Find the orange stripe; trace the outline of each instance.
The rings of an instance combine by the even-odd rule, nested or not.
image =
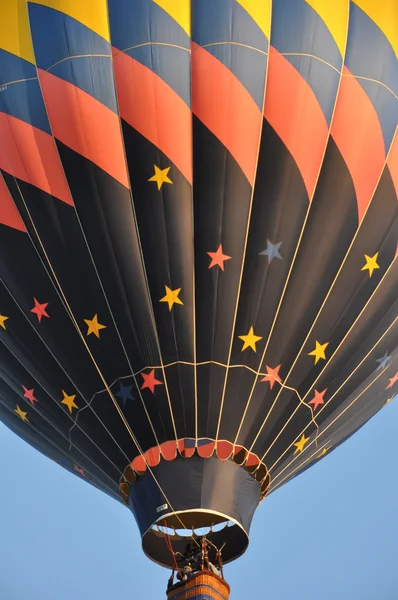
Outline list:
[[[318,101],[310,86],[287,59],[280,54],[275,48],[270,47],[266,101],[264,108],[264,116],[279,136],[293,157],[302,176],[310,202],[313,195],[328,136],[328,125]]]
[[[398,200],[398,131],[394,137],[390,151],[388,156],[387,163],[393,182]]]
[[[237,162],[251,185],[253,185],[256,171],[259,145],[262,123],[262,117],[261,112],[252,97],[234,74],[211,54],[196,44],[192,42],[192,111],[205,126],[220,140]]]
[[[119,119],[118,115],[94,98],[76,86],[46,71],[38,69],[39,77],[50,122],[55,137],[63,143],[101,168],[127,188],[130,188],[129,184]]]
[[[26,228],[10,194],[3,178],[0,173],[0,224],[2,224],[11,227],[20,231],[26,232]]]
[[[359,223],[361,221],[371,199],[385,161],[385,149],[383,135],[379,120],[375,108],[362,87],[348,69],[344,66],[341,84],[331,132],[334,139],[346,163],[352,177],[357,197]]]
[[[192,185],[192,131],[191,112],[189,108],[177,93],[154,72],[120,50],[113,48],[113,56],[117,90],[121,117],[142,135],[163,152],[174,164]]]
[[[25,122],[4,113],[0,113],[0,168],[21,180],[27,182],[61,200],[70,205],[73,204],[54,140],[50,135]]]

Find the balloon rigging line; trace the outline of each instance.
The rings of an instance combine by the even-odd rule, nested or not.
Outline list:
[[[183,50],[191,54],[191,49],[180,45],[170,43],[150,41],[151,42],[147,42],[131,46],[120,50],[120,49],[115,48],[114,57],[121,53],[126,53],[132,50],[143,47],[148,46],[161,46],[172,47],[178,49]]]
[[[345,77],[364,80],[367,81],[378,84],[388,90],[394,97],[394,98],[398,100],[398,96],[391,88],[381,81],[371,78],[363,76],[357,75],[355,75],[351,73],[344,73],[343,76]]]
[[[128,164],[120,113],[120,108],[116,82],[114,64],[114,56],[111,52],[112,71],[114,83],[114,88],[120,132],[121,140],[123,147],[123,152],[126,171],[129,183],[130,201],[137,239],[137,243],[140,251],[141,262],[146,288],[151,320],[158,353],[161,364],[163,378],[174,435],[176,442],[178,441],[177,433],[173,410],[167,380],[166,373],[163,364],[163,360],[161,347],[153,305],[147,273],[144,253],[141,241],[140,231],[138,223],[133,195],[131,189],[131,181],[130,172]],[[109,24],[110,20],[108,3],[106,1],[106,6],[109,38],[111,38]],[[147,413],[146,407],[143,400],[139,387],[136,383],[145,412]],[[158,411],[158,415],[165,433],[167,429],[164,427],[160,411]],[[148,413],[147,415],[152,428],[152,424]],[[158,438],[154,431],[155,439]]]
[[[157,444],[159,443],[157,435],[144,401],[131,364],[128,353],[125,347],[110,304],[96,265],[75,203],[73,201],[73,208],[76,218],[78,224],[98,281],[100,286],[113,323],[114,327],[133,378],[136,389],[153,434]],[[147,286],[147,293],[149,293],[149,289],[143,257],[137,223],[135,216],[134,205],[132,201],[130,188],[130,196],[138,242],[141,250],[141,260]],[[51,133],[59,159],[72,200],[73,198],[59,152],[55,137],[52,130],[52,124],[47,112]],[[124,141],[121,128],[119,110],[116,87],[114,85],[114,91],[117,104],[121,139],[122,139],[125,156],[125,152]],[[59,287],[61,287],[50,262],[41,239],[39,239],[41,246]],[[158,344],[159,357],[161,361],[160,349],[154,316],[152,313],[152,322]],[[21,196],[37,236],[39,236],[25,201],[21,193]],[[40,77],[38,79],[44,105],[47,113],[46,103],[41,86]],[[125,157],[125,163],[126,171],[129,176],[127,161]],[[112,66],[112,73],[114,74],[112,55],[110,55]],[[171,418],[174,425],[173,415],[171,411]],[[79,415],[79,411],[76,416],[76,423]],[[64,295],[63,291],[61,290],[62,295]],[[36,71],[37,67],[35,63]]]
[[[73,417],[67,412],[63,410],[59,403],[47,389],[30,370],[7,345],[3,339],[1,339],[1,343],[18,362],[29,375],[49,397],[49,398],[53,400],[56,405],[61,411],[64,414],[73,422]],[[90,437],[80,426],[76,424],[78,428],[87,438],[107,459],[117,471],[121,471],[113,462]],[[120,451],[125,457],[128,460],[127,456],[122,449],[117,443],[106,427],[95,413],[94,413],[100,422]],[[35,410],[42,418],[46,420],[45,416],[33,405]],[[48,421],[56,431],[62,435],[55,425],[52,422]],[[74,446],[69,434],[69,438],[65,438],[71,446]],[[37,331],[35,329],[25,315],[24,316],[34,330]],[[25,398],[20,397],[21,401],[28,402]],[[20,306],[16,303],[16,304],[22,313]],[[69,376],[68,379],[73,383]],[[51,350],[49,350],[50,354],[52,355]],[[83,399],[85,398],[80,394]],[[76,390],[78,388],[74,386]],[[6,288],[8,292],[10,291]],[[57,363],[59,362],[55,359]],[[41,339],[39,335],[39,339]]]
[[[40,260],[52,286],[64,306],[66,313],[69,317],[85,347],[106,389],[107,385],[97,364],[79,327],[60,284],[57,278],[54,270],[49,259],[41,239],[31,216],[18,182],[14,176],[14,180],[30,220],[36,236],[47,262],[49,268],[55,280],[51,278],[45,265],[29,233],[27,233],[34,249]],[[94,410],[90,408],[107,432],[121,452],[125,455],[127,460],[129,460],[118,443]],[[54,356],[50,349],[37,330],[33,328],[49,352]],[[19,309],[23,312],[8,288],[1,279],[4,286],[17,305]],[[87,402],[84,396],[74,384],[75,389],[78,390],[84,401]],[[118,402],[112,397],[115,403]],[[67,376],[73,384],[68,374]],[[23,313],[26,319],[26,315]]]
[[[193,283],[192,281],[193,294],[193,345],[194,375],[194,417],[195,439],[198,439],[198,413],[199,409],[198,402],[198,393],[197,370],[197,340],[196,317],[196,288],[195,265],[195,223],[194,196],[193,183],[190,187],[191,193],[192,221],[192,229],[193,233],[192,240],[192,251],[193,255],[192,270]],[[191,109],[191,168],[193,174],[194,168],[194,156],[193,121],[193,113]],[[191,105],[192,103],[193,93],[192,88],[193,84],[192,77],[190,77],[190,93]],[[192,32],[193,26],[192,10],[190,10],[190,29]],[[190,36],[190,59],[192,64],[192,40]]]
[[[71,55],[64,58],[56,62],[50,66],[46,69],[45,70],[46,72],[50,72],[54,67],[58,65],[73,59],[86,58],[94,58],[98,57],[105,58],[111,58],[111,54],[97,54],[93,54]],[[50,126],[51,128],[51,123]]]
[[[317,382],[332,362],[338,351],[344,343],[347,338],[356,325],[374,297],[378,289],[382,284],[385,278],[394,264],[395,259],[394,258],[388,267],[379,282],[356,318],[333,353],[327,361],[303,397],[303,402]],[[252,444],[250,450],[252,449],[259,437],[280,395],[281,391],[279,391],[264,420],[258,431]],[[298,409],[298,406],[274,440],[264,455],[265,456],[269,450],[280,436]],[[318,417],[321,411],[318,411]]]
[[[250,45],[234,41],[217,41],[219,42],[214,42],[206,44],[199,46],[202,48],[206,48],[216,46],[228,45],[229,46],[236,46],[243,47],[247,49],[252,50],[261,54],[265,56],[268,56],[268,52],[265,51]]]
[[[50,420],[43,414],[38,409],[35,405],[30,404],[26,398],[20,397],[18,402],[22,402],[28,406],[31,411],[32,409],[36,413],[67,442],[70,443],[70,441],[66,435]],[[117,485],[110,475],[100,467],[80,449],[72,443],[73,448],[80,454],[90,462],[110,480],[116,485]],[[46,434],[35,426],[29,421],[29,425],[51,444],[55,446],[59,451],[63,452],[66,457],[71,461],[71,457],[54,442],[48,440]],[[115,469],[118,473],[122,474],[120,470],[111,460],[83,430],[81,430],[82,432],[93,445],[99,450]],[[42,386],[41,386],[51,400],[52,399],[55,403],[62,411],[65,414],[70,418],[68,414],[62,410],[55,398]],[[5,406],[11,413],[12,409],[3,398],[2,405]],[[38,384],[39,383],[30,372],[27,368],[26,370]],[[18,358],[8,349],[13,356],[20,362]],[[5,382],[11,389],[13,388],[9,383]],[[18,393],[14,390],[13,390],[16,394]],[[96,478],[101,481],[97,476]]]
[[[274,444],[283,432],[297,411],[297,407],[296,409],[289,418],[273,441],[268,447],[262,456],[261,461],[263,461],[270,450]],[[366,356],[359,364],[346,380],[339,387],[338,391],[340,391],[351,377],[354,372],[360,367],[369,355],[369,352]],[[317,414],[318,417],[322,411],[324,407],[330,403],[337,393],[336,391],[319,411]],[[279,462],[286,452],[286,450],[279,458],[277,462]],[[309,423],[305,428],[302,433],[306,432],[305,431],[311,423]],[[376,345],[372,348],[372,352],[379,342],[379,339]],[[319,431],[319,427],[317,427],[317,432]],[[387,331],[393,326],[391,325]],[[263,422],[262,428],[265,424]],[[287,450],[292,446],[290,445]],[[252,450],[253,445],[250,449]],[[382,337],[384,337],[384,333]],[[330,360],[333,358],[332,356]],[[261,433],[262,427],[260,431]]]
[[[90,257],[107,305],[118,336],[133,376],[137,391],[155,439],[158,444],[158,439],[148,412],[145,405],[139,386],[136,381],[132,367],[129,360],[128,355],[121,338],[120,333],[116,325],[115,319],[108,300],[91,253],[91,251],[82,226],[75,204],[73,204],[74,211],[80,228]],[[18,189],[21,199],[24,205],[36,235],[55,281],[59,288],[61,294],[64,299],[64,305],[67,305],[74,324],[87,349],[88,347],[74,317],[71,309],[53,268],[44,246],[31,215],[17,180],[13,174],[14,180]],[[69,185],[67,179],[59,153],[55,138],[52,131],[52,125],[47,113],[49,123],[56,150],[59,158],[60,164],[64,173],[65,179],[69,189]],[[172,422],[175,430],[175,426],[168,391],[167,391],[171,413]],[[153,324],[156,330],[156,325],[153,314],[152,316]],[[140,244],[138,229],[136,222],[137,236]],[[42,96],[45,107],[46,106],[43,92]],[[38,77],[39,86],[41,90],[40,78]],[[147,291],[149,294],[149,288],[147,284]],[[158,342],[157,331],[156,333],[156,338]],[[77,422],[78,414],[77,412],[76,420]],[[117,98],[116,89],[115,91],[115,95]],[[8,159],[7,154],[3,152]],[[146,278],[146,272],[144,268],[145,276]],[[142,253],[141,254],[142,261],[143,260]],[[167,385],[165,381],[165,389]],[[160,346],[159,348],[159,355],[160,353]],[[50,280],[53,284],[51,277]],[[35,63],[36,71],[37,67]]]
[[[96,481],[91,481],[91,479],[87,479],[88,483],[110,495],[119,502],[121,502],[119,492],[108,485],[91,471],[84,466],[84,471]],[[47,435],[36,426],[31,424],[29,420],[29,427],[37,434],[39,438],[47,442],[65,457],[69,462],[74,463],[70,456],[52,440],[48,439]],[[117,483],[91,459],[76,447],[74,447],[76,451],[88,461],[117,487]],[[0,394],[0,406],[2,406],[12,415],[13,411]],[[73,474],[73,471],[69,470],[64,465],[60,465],[67,470]],[[60,431],[58,433],[67,441],[67,439]],[[53,427],[51,423],[44,418],[44,419],[49,425]],[[51,459],[48,453],[46,456]],[[107,492],[103,489],[105,488],[109,491]],[[40,449],[40,453],[44,453]],[[81,462],[80,465],[75,466],[81,466]]]
[[[155,439],[158,442],[157,436],[143,399],[140,388],[137,383],[116,323],[98,272],[79,217],[75,204],[73,202],[73,207],[94,268],[117,333],[133,376],[137,391]],[[150,301],[151,299],[140,238],[138,225],[135,213],[134,203],[132,198],[130,185],[130,196],[133,215],[136,228],[137,239],[141,254],[141,261],[146,283],[147,291]],[[50,128],[59,160],[61,166],[72,198],[73,198],[65,172],[56,141],[52,128],[52,124],[48,114],[45,98],[41,85],[39,76],[38,81]],[[32,219],[28,210],[29,216],[52,273],[67,304],[66,298],[42,243]],[[121,140],[123,144],[126,173],[130,181],[130,179],[120,119],[120,112],[116,87],[114,82],[114,90],[118,111],[119,123]],[[176,439],[177,437],[171,402],[164,370],[162,369],[164,376],[164,383],[168,400],[170,413]],[[85,346],[89,353],[96,368],[98,367],[80,330],[72,311],[68,305],[72,319]],[[154,314],[152,305],[151,317],[158,348],[159,356],[162,363],[161,352]],[[112,53],[110,55],[112,66],[112,72],[114,77],[114,67]],[[22,199],[27,210],[26,202],[20,190]],[[119,409],[116,400],[111,398],[118,410]],[[101,372],[100,376],[106,386],[106,384]],[[35,67],[37,73],[37,66],[35,60]],[[33,51],[34,53],[34,46],[32,43]]]
[[[386,157],[385,162],[369,202],[366,208],[362,219],[359,224],[343,259],[329,289],[315,318],[312,322],[309,330],[284,380],[285,383],[288,379],[301,355],[304,348],[322,312],[344,266],[350,254],[370,206],[374,198],[386,165],[397,131],[396,131],[388,153]],[[385,275],[389,270],[395,259],[393,259],[379,283],[371,295],[349,330],[350,331],[356,323],[383,280]],[[257,439],[280,395],[281,391],[280,389],[271,407],[263,424],[255,438],[251,447],[253,447]],[[309,388],[303,398],[305,399],[322,373],[330,362],[331,357],[315,381]],[[347,332],[342,342],[346,338],[349,332]],[[341,342],[335,352],[341,346]],[[248,403],[251,401],[249,397]],[[262,361],[260,366],[262,366]]]
[[[34,81],[38,79],[37,77],[33,77],[31,78],[27,78],[11,81],[3,83],[0,83],[0,88],[3,88],[7,86],[16,84],[29,81]]]
[[[373,379],[361,393],[356,396],[348,406],[344,408],[344,410],[336,416],[334,420],[329,424],[327,426],[319,435],[319,437],[325,433],[346,411],[350,409],[363,394],[381,377],[388,368],[386,367]],[[274,483],[282,474],[285,470],[289,468],[291,464],[297,460],[302,454],[297,454],[293,459],[288,465],[273,478]],[[279,482],[278,485],[271,490],[274,491],[283,484],[286,478]],[[310,442],[306,448],[306,450],[317,440],[315,439]],[[300,469],[303,466],[300,464],[293,472],[293,473]],[[292,473],[287,476],[291,477]],[[271,469],[275,466],[273,465]]]
[[[347,22],[347,32],[346,41],[338,85],[337,87],[335,100],[326,138],[323,153],[320,159],[318,171],[311,197],[308,198],[308,207],[306,212],[293,256],[289,268],[281,294],[262,355],[259,362],[256,379],[253,383],[249,396],[247,400],[244,412],[233,443],[236,444],[256,386],[258,376],[259,376],[266,353],[267,352],[285,295],[300,247],[313,202],[317,189],[326,153],[328,146],[337,105],[340,91],[348,35],[349,17],[348,13]]]
[[[398,320],[398,316],[394,320],[368,352],[362,360],[344,381],[336,391],[324,405],[320,408],[318,415],[323,411],[349,380],[365,361],[391,329]],[[294,440],[285,451],[279,457],[269,469],[271,471],[278,463],[289,450],[293,446]],[[307,430],[308,424],[304,428],[296,438],[301,436]],[[383,374],[387,367],[380,372]],[[379,379],[377,376],[375,380]]]
[[[310,53],[292,52],[281,52],[280,54],[283,56],[291,56],[308,57],[316,60],[321,62],[326,65],[332,69],[341,76],[341,71],[332,64],[318,56],[314,55]],[[344,58],[343,61],[344,63]]]
[[[256,157],[254,178],[251,184],[251,191],[249,209],[247,217],[246,229],[241,264],[238,287],[237,289],[232,327],[227,361],[227,369],[225,373],[218,419],[215,440],[218,441],[219,437],[227,384],[232,351],[235,334],[236,321],[238,313],[241,289],[244,270],[247,247],[249,235],[252,209],[254,200],[255,182],[259,164],[263,129],[264,123],[264,111],[266,99],[267,88],[269,68],[269,52],[266,57],[263,97],[261,115],[261,120],[258,137],[257,153]],[[269,40],[271,40],[272,14],[272,2],[270,2],[270,21]]]

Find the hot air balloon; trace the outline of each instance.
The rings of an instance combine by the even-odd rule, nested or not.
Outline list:
[[[8,427],[42,453],[131,509],[141,531],[143,551],[155,562],[180,572],[181,583],[170,582],[169,598],[196,576],[209,595],[213,576],[220,598],[229,594],[218,567],[240,556],[247,548],[253,512],[267,495],[324,457],[378,412],[398,390],[398,138],[398,8],[396,0],[131,0],[0,0],[0,417]],[[202,556],[198,574],[182,573]]]

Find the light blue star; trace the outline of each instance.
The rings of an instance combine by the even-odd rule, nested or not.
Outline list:
[[[377,372],[379,370],[383,370],[386,366],[389,361],[391,360],[391,356],[389,355],[387,349],[384,354],[381,358],[377,359],[376,359],[379,364],[377,368]]]
[[[126,386],[121,382],[119,382],[119,390],[116,394],[116,396],[120,397],[122,401],[124,408],[126,405],[126,401],[129,400],[133,400],[132,392],[133,386]]]
[[[282,260],[282,257],[279,252],[279,249],[283,242],[281,242],[274,244],[267,239],[267,248],[263,251],[258,254],[268,256],[268,260],[269,264],[271,263],[274,258]]]

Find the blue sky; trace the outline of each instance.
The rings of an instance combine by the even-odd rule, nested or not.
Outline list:
[[[273,600],[398,600],[397,542],[398,538],[398,396],[354,436],[320,463],[269,497],[258,509],[253,524],[249,549],[241,559],[225,569],[225,575],[232,588],[231,600],[244,600],[258,597]],[[143,555],[135,522],[128,510],[62,469],[35,451],[0,424],[0,599],[5,600],[112,600],[116,598],[150,600],[165,598],[164,590],[169,573],[151,562]]]

